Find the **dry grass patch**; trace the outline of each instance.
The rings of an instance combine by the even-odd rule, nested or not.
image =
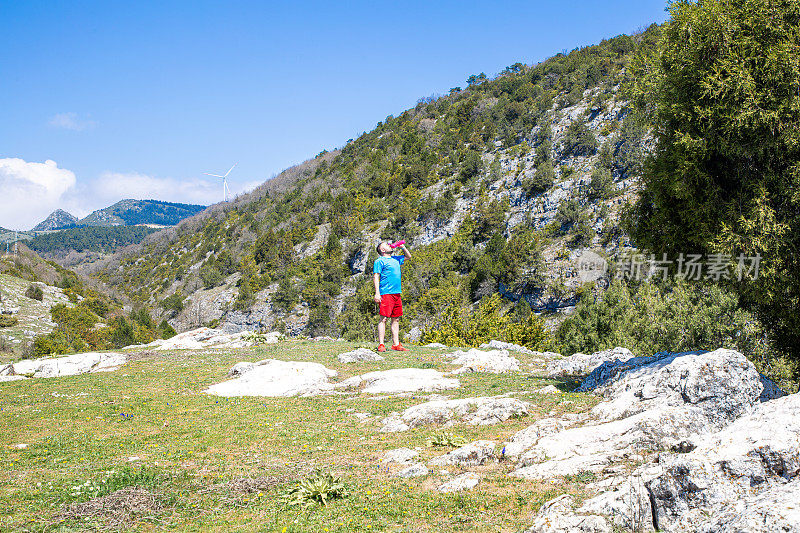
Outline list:
[[[289,475],[273,475],[269,476],[245,477],[238,477],[219,483],[214,484],[198,492],[201,494],[212,494],[216,496],[222,504],[237,507],[247,507],[250,505],[265,492],[270,491],[275,488],[286,484],[297,479],[297,476]]]
[[[97,497],[82,503],[71,503],[58,515],[52,525],[56,525],[69,520],[93,520],[99,523],[102,529],[112,529],[116,530],[129,529],[137,522],[146,520],[160,522],[155,516],[170,507],[169,500],[160,494],[141,487],[127,487],[103,496]]]

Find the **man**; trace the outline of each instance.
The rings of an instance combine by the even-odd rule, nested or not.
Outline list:
[[[386,242],[382,242],[375,247],[379,255],[373,266],[373,278],[375,289],[374,301],[380,305],[380,320],[378,324],[379,352],[386,352],[386,347],[384,343],[387,318],[391,318],[392,349],[398,351],[409,351],[399,342],[399,321],[402,314],[401,285],[401,266],[406,258],[411,258],[411,254],[403,243],[400,247],[405,255],[399,256],[392,256],[392,247]]]

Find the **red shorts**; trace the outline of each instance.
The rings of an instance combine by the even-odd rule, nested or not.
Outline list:
[[[402,308],[401,294],[386,294],[381,296],[380,308],[379,312],[381,316],[394,318],[402,316],[403,313]]]

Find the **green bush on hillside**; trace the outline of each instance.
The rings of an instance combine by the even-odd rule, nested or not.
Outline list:
[[[589,186],[589,199],[608,199],[613,197],[617,194],[617,190],[614,184],[610,169],[599,167],[593,171]]]
[[[42,288],[38,285],[29,285],[25,292],[25,296],[31,299],[42,301],[44,296]]]
[[[570,123],[566,131],[563,142],[562,157],[577,156],[589,156],[597,153],[598,143],[594,133],[583,123],[577,120]]]
[[[164,310],[168,312],[173,316],[174,316],[183,311],[184,307],[184,301],[185,299],[183,295],[179,293],[175,293],[161,300],[159,304]]]
[[[545,192],[551,188],[555,181],[555,173],[552,161],[549,160],[539,165],[532,176],[523,181],[522,186],[524,191],[530,196],[536,195]]]
[[[491,340],[498,340],[520,344],[534,350],[542,348],[548,336],[542,319],[531,312],[525,319],[515,322],[512,315],[502,309],[502,298],[496,294],[482,300],[476,311],[470,311],[460,306],[451,306],[444,311],[439,320],[423,330],[422,343],[436,342],[452,346],[477,347]]]

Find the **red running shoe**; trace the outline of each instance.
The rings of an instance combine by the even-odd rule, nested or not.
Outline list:
[[[401,344],[399,344],[395,346],[392,346],[392,350],[399,351],[410,351]]]
[[[386,352],[387,350],[385,345],[380,343],[377,349],[378,352]]]

